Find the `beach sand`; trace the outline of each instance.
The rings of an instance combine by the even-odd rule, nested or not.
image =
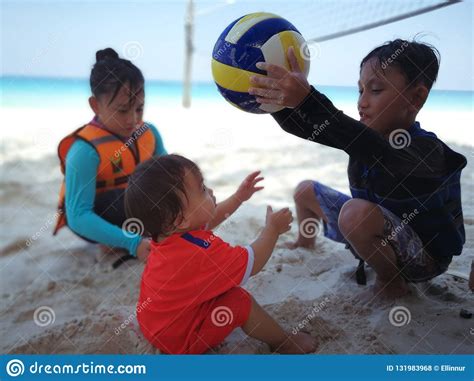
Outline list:
[[[114,254],[104,255],[96,245],[86,243],[64,228],[56,237],[51,236],[60,178],[57,159],[52,148],[58,142],[55,135],[40,158],[11,157],[2,164],[1,198],[4,220],[1,237],[0,266],[2,275],[0,339],[1,353],[113,353],[128,354],[159,353],[142,336],[134,316],[143,264],[130,260],[114,270],[111,265],[117,258]],[[297,237],[296,221],[291,231],[280,238],[272,256],[262,272],[251,278],[245,287],[288,331],[304,330],[315,336],[320,344],[316,353],[365,354],[435,354],[472,353],[474,338],[474,319],[460,318],[461,308],[474,312],[474,297],[462,275],[443,274],[432,281],[412,286],[412,295],[389,302],[380,300],[368,305],[363,298],[374,279],[374,272],[368,268],[368,286],[357,286],[353,275],[357,262],[344,246],[318,235],[315,250],[299,249],[290,252],[284,245]],[[256,169],[262,169],[265,187],[214,232],[232,244],[249,244],[263,226],[267,203],[276,208],[290,206],[294,212],[292,194],[294,187],[303,179],[314,179],[348,193],[346,170],[348,156],[343,152],[295,138],[280,130],[271,117],[248,115],[226,106],[225,113],[214,113],[204,107],[173,113],[157,109],[155,121],[163,135],[169,152],[177,152],[197,161],[219,200],[231,194],[247,174]],[[467,241],[462,255],[454,258],[449,271],[468,275],[474,255],[473,147],[449,144],[469,159],[462,177],[462,194]],[[262,354],[270,353],[268,346],[248,337],[238,328],[220,346],[208,352],[223,354],[233,353]]]

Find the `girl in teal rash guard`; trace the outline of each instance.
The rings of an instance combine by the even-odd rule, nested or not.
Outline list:
[[[144,94],[144,79],[140,70],[128,60],[122,59],[111,47],[96,52],[96,62],[91,72],[90,81],[92,95],[89,99],[89,103],[95,115],[91,121],[64,138],[59,144],[58,152],[64,177],[59,201],[58,212],[59,217],[54,234],[66,224],[74,233],[91,242],[99,243],[105,246],[125,249],[132,256],[145,260],[149,252],[149,240],[143,238],[141,234],[140,221],[126,221],[123,200],[128,178],[139,163],[153,156],[166,154],[160,134],[152,124],[143,122]],[[136,228],[132,232],[125,229],[128,222]]]

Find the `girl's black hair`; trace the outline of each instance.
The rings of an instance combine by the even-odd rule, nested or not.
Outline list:
[[[409,85],[422,84],[430,90],[437,78],[440,62],[440,53],[436,48],[428,44],[419,42],[396,39],[375,48],[363,58],[360,65],[360,69],[368,61],[374,58],[383,71],[387,68],[393,65],[397,67],[407,79]]]
[[[96,62],[91,70],[90,81],[90,85],[92,93],[97,98],[105,94],[112,94],[109,104],[113,101],[122,87],[126,84],[130,87],[131,94],[130,99],[130,103],[135,100],[136,95],[142,91],[144,87],[144,78],[140,70],[132,63],[128,60],[119,57],[116,51],[111,48],[107,48],[96,52]]]

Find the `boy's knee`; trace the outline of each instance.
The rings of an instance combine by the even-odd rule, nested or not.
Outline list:
[[[312,180],[305,180],[301,182],[300,182],[295,189],[293,196],[295,202],[302,202],[310,197],[314,197],[314,181]]]
[[[377,217],[374,208],[378,209],[377,205],[362,199],[351,199],[344,203],[339,214],[338,221],[338,225],[341,232],[347,239],[349,239],[356,236],[360,238],[366,235],[372,234],[372,227],[374,219],[373,217]]]

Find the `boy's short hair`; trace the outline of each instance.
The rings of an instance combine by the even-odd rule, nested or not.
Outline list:
[[[440,55],[438,50],[431,45],[414,41],[410,42],[406,40],[396,39],[377,47],[365,56],[361,62],[360,69],[368,61],[375,58],[383,70],[392,65],[396,66],[406,78],[409,85],[424,84],[429,91],[437,78],[440,62]]]
[[[172,232],[175,228],[175,221],[183,216],[183,202],[186,197],[185,182],[186,169],[201,177],[201,171],[194,162],[180,155],[171,154],[162,156],[155,156],[137,166],[134,172],[129,178],[128,184],[125,194],[125,211],[128,218],[138,218],[144,226],[144,233],[151,236],[153,240],[157,241],[159,236],[166,235]]]

